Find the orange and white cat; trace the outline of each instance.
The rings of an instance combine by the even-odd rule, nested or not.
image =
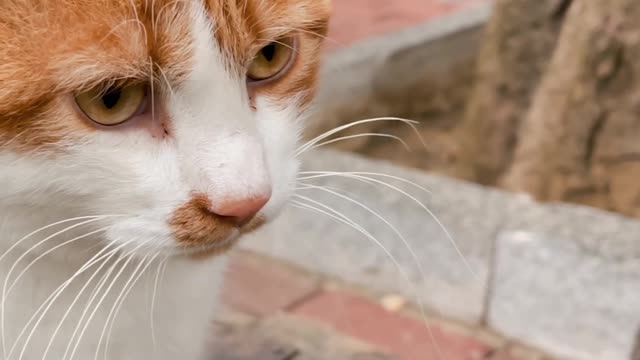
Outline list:
[[[0,356],[5,360],[180,359],[187,360],[206,359],[210,326],[225,264],[225,253],[241,235],[274,218],[292,193],[298,170],[295,152],[303,118],[313,99],[323,34],[327,27],[330,8],[329,0],[0,0]]]

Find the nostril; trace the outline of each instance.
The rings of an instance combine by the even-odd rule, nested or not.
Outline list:
[[[271,196],[271,192],[266,193],[249,197],[227,198],[217,201],[212,207],[211,211],[220,216],[236,218],[239,223],[245,223],[255,216],[267,203]]]

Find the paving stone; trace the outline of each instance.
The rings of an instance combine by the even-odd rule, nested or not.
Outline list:
[[[312,319],[325,324],[329,324],[335,329],[354,338],[376,346],[405,360],[482,360],[490,352],[491,348],[475,339],[458,333],[448,332],[436,324],[423,321],[387,311],[382,307],[364,298],[345,292],[326,292],[309,300],[293,310],[293,314]]]
[[[450,318],[473,324],[481,322],[487,291],[489,267],[495,235],[506,212],[521,202],[496,191],[485,189],[479,186],[428,175],[351,155],[326,150],[311,153],[305,160],[305,168],[311,170],[338,171],[372,171],[406,178],[432,191],[427,193],[410,185],[384,177],[376,178],[404,189],[426,205],[431,215],[406,196],[388,187],[355,180],[335,177],[305,181],[330,189],[338,189],[369,207],[397,229],[404,237],[406,243],[381,219],[359,206],[335,195],[318,190],[300,192],[347,216],[372,235],[370,239],[353,228],[314,211],[291,207],[275,222],[242,243],[242,246],[289,261],[309,270],[336,277],[371,290],[402,295],[415,304],[422,304],[428,309]],[[450,233],[451,240],[443,229]]]
[[[566,205],[533,205],[512,214],[498,237],[496,265],[492,298],[490,302],[489,325],[497,330],[521,341],[547,350],[554,355],[578,359],[594,359],[628,360],[633,349],[634,335],[640,324],[640,243],[640,223],[596,210]]]
[[[234,326],[231,331],[214,333],[212,360],[355,360],[397,360],[378,351],[369,345],[348,338],[330,329],[311,322],[289,316],[273,316],[248,326]]]
[[[318,289],[320,285],[316,276],[304,274],[278,262],[246,252],[238,252],[233,254],[227,274],[222,294],[222,302],[234,310],[257,316],[269,315],[285,309],[308,296]]]

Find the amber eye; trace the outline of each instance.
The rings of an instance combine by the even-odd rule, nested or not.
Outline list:
[[[252,81],[259,81],[271,79],[282,73],[292,61],[295,51],[294,47],[295,43],[293,38],[285,38],[272,42],[264,47],[256,54],[247,71],[247,77]]]
[[[138,111],[144,102],[146,94],[146,87],[142,85],[118,86],[109,87],[105,90],[100,89],[92,90],[79,94],[75,98],[79,107],[86,116],[96,123],[107,126],[117,125],[126,121],[133,117]]]

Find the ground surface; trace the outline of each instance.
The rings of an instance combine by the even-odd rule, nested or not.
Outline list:
[[[313,274],[306,273],[288,265],[248,252],[238,252],[234,254],[222,300],[228,309],[216,320],[213,360],[461,360],[521,360],[546,359],[536,353],[516,346],[498,336],[480,329],[467,327],[430,316],[424,317],[400,298],[393,296],[378,297]]]

